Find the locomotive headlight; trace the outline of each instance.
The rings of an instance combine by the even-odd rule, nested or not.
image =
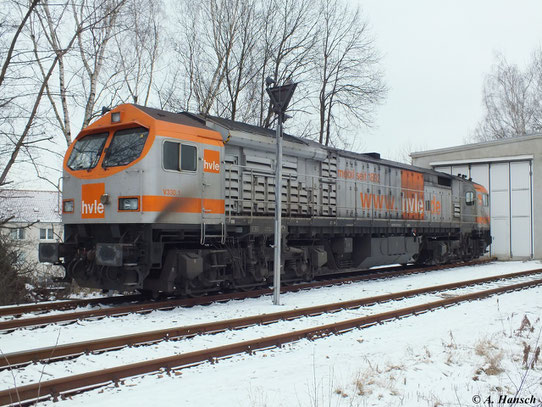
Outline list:
[[[135,211],[139,210],[139,199],[136,197],[131,197],[129,198],[119,198],[119,204],[118,209],[122,211]]]
[[[120,112],[113,112],[111,115],[111,119],[112,123],[119,123],[120,121]]]
[[[63,203],[62,209],[63,213],[73,213],[74,211],[74,200],[64,200]]]
[[[104,205],[109,204],[110,200],[110,198],[109,194],[104,194],[106,193],[102,194],[100,198],[100,202]]]

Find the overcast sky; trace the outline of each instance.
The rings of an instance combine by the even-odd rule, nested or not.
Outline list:
[[[542,0],[358,0],[350,0],[360,6],[371,26],[377,47],[383,56],[382,62],[389,91],[387,99],[378,110],[376,126],[364,139],[362,146],[365,151],[377,151],[387,158],[397,158],[398,150],[409,142],[415,150],[439,148],[463,144],[482,116],[482,90],[484,78],[495,61],[495,55],[500,52],[510,61],[524,67],[534,50],[542,45]]]

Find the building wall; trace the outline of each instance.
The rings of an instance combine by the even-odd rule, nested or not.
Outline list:
[[[412,154],[413,164],[421,167],[432,168],[457,175],[458,172],[471,177],[476,181],[487,187],[491,184],[490,193],[492,216],[492,234],[495,240],[492,250],[500,254],[507,243],[510,245],[512,258],[527,258],[531,256],[542,260],[542,208],[539,204],[542,192],[542,177],[536,174],[542,174],[542,136],[536,135],[512,139],[483,143],[417,153]],[[532,236],[532,242],[526,242],[525,235]]]
[[[59,267],[40,263],[38,257],[38,244],[42,242],[47,242],[62,241],[63,235],[63,228],[61,223],[53,222],[38,222],[33,224],[17,222],[8,222],[2,229],[6,235],[11,235],[12,230],[24,229],[24,236],[21,240],[19,237],[11,238],[13,244],[17,246],[20,251],[21,255],[20,259],[30,265],[35,269],[37,275],[43,275],[43,273],[49,273],[57,274],[61,271]],[[40,235],[40,229],[46,229],[46,238],[42,239]],[[53,229],[53,237],[47,236],[47,229]]]

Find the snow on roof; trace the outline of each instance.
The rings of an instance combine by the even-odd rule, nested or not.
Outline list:
[[[0,191],[0,219],[12,218],[9,222],[61,222],[61,215],[59,212],[59,195],[57,191],[19,190],[11,190],[5,189]]]

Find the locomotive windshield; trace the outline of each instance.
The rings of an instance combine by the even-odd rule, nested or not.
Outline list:
[[[148,130],[142,127],[120,130],[115,133],[106,153],[103,164],[104,167],[122,166],[129,164],[138,158],[141,154],[145,144],[148,134]]]
[[[73,170],[78,170],[91,169],[95,167],[99,160],[108,135],[108,133],[101,133],[99,134],[94,134],[88,135],[78,140],[75,144],[71,154],[67,163],[68,167]]]

